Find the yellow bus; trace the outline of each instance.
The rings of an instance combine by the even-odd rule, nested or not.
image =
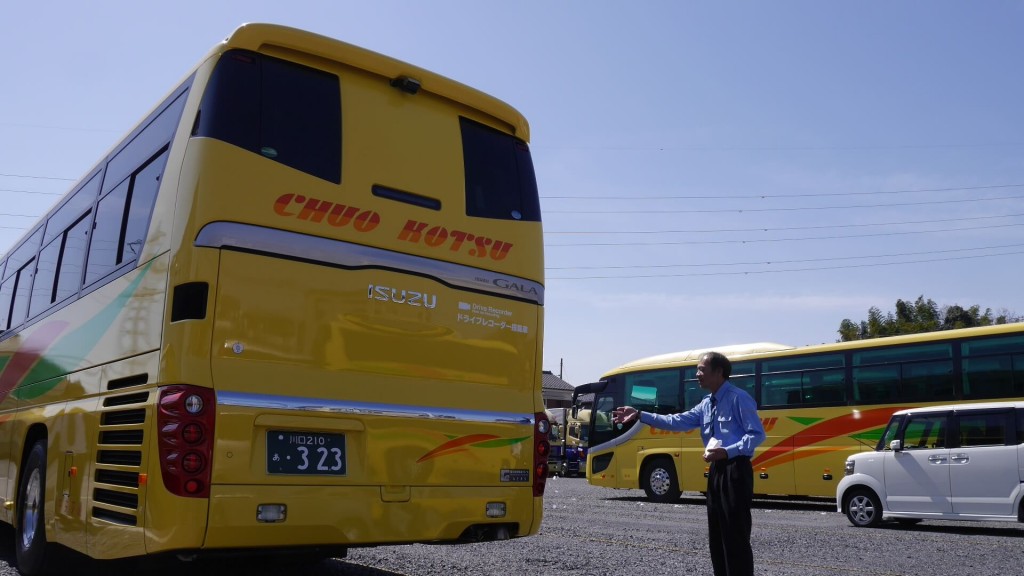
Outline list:
[[[276,25],[242,25],[220,44],[0,259],[0,520],[14,525],[18,570],[27,575],[58,571],[61,546],[101,559],[161,554],[189,558],[214,553],[266,550],[335,556],[354,546],[394,543],[480,541],[528,536],[540,530],[549,446],[541,390],[543,255],[539,203],[524,116],[495,98],[423,69],[326,37]]]
[[[1024,398],[1024,323],[801,347],[764,343],[713,348],[729,357],[733,365],[730,381],[755,397],[767,438],[753,456],[755,494],[833,498],[848,455],[874,448],[894,410],[933,404]],[[696,364],[705,349],[662,355],[630,362],[605,374],[599,382],[576,387],[575,396],[594,392],[586,475],[592,485],[622,489],[643,489],[650,500],[660,502],[675,501],[682,491],[705,492],[707,471],[699,431],[670,432],[635,423],[627,427],[612,423],[611,412],[615,407],[627,405],[658,414],[669,414],[693,408],[707,393],[697,385]]]

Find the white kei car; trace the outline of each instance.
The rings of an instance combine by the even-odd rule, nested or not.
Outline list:
[[[934,406],[902,410],[894,413],[875,451],[855,454],[845,462],[845,477],[837,484],[837,510],[845,513],[852,524],[859,527],[877,526],[884,518],[910,523],[926,519],[933,520],[1024,521],[1024,401]]]

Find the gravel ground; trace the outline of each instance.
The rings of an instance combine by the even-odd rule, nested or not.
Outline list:
[[[544,521],[539,535],[507,541],[462,545],[412,545],[351,549],[347,558],[305,567],[287,563],[220,561],[142,570],[134,563],[83,563],[75,568],[78,576],[118,574],[221,576],[225,574],[339,576],[419,576],[457,574],[466,576],[524,574],[664,576],[669,574],[710,575],[704,499],[698,494],[686,495],[676,504],[648,504],[639,490],[614,490],[592,487],[582,478],[551,478],[546,492]],[[911,527],[885,526],[875,529],[856,529],[828,502],[758,500],[755,504],[753,542],[757,576],[869,575],[874,576],[1007,576],[1023,574],[1024,528],[1020,524],[924,522]],[[12,532],[0,529],[0,576],[18,575],[12,564]]]

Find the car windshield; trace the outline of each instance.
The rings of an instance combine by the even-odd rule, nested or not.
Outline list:
[[[890,442],[894,439],[902,418],[901,416],[893,416],[890,421],[876,447],[876,451],[890,450]]]

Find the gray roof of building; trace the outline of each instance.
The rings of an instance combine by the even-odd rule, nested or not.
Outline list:
[[[542,378],[542,387],[545,389],[555,389],[572,391],[575,387],[561,378],[548,371],[543,371]]]

